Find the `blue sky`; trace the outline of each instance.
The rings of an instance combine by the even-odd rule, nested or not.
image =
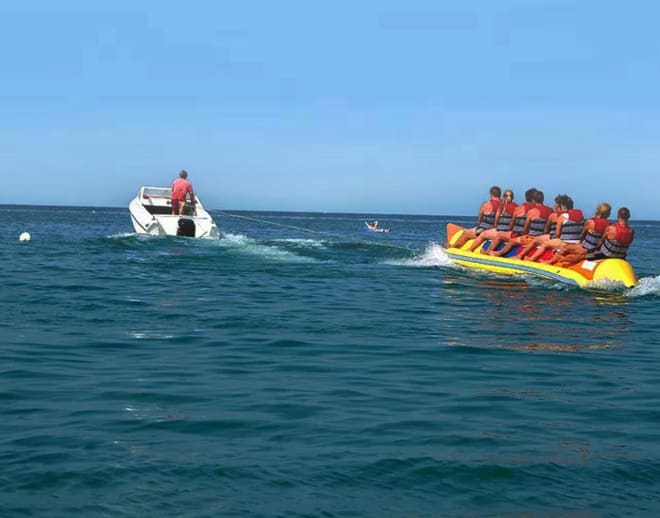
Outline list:
[[[622,2],[515,0],[446,2],[438,0],[334,2],[287,1],[100,1],[4,2],[0,6],[0,146],[4,186],[0,203],[126,206],[140,185],[167,185],[183,167],[208,208],[225,209],[343,211],[473,215],[492,184],[515,190],[518,199],[530,185],[544,190],[548,199],[566,192],[588,213],[601,201],[630,207],[634,219],[660,219],[657,173],[660,155],[660,38],[657,29],[660,5],[652,1]]]

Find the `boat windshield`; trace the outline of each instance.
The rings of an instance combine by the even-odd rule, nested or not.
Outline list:
[[[171,191],[170,188],[154,187],[144,187],[142,190],[142,197],[160,197],[170,199],[171,195]]]

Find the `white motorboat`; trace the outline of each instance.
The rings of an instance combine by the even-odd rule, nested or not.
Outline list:
[[[136,197],[130,202],[129,207],[131,218],[135,231],[139,234],[180,236],[204,238],[220,238],[221,234],[212,218],[204,208],[198,197],[194,196],[194,203],[189,201],[185,203],[184,209],[180,215],[171,215],[171,189],[167,187],[157,187],[143,186]]]

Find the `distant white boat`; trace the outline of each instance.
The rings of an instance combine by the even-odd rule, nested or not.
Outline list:
[[[132,223],[137,234],[181,236],[203,238],[218,238],[222,237],[214,221],[205,209],[196,195],[194,203],[186,202],[183,215],[171,215],[171,191],[169,187],[158,187],[142,186],[139,191],[137,196],[130,202],[129,207]]]
[[[365,225],[369,231],[375,232],[379,232],[383,233],[390,232],[390,228],[384,228],[378,227],[378,221],[364,221]]]

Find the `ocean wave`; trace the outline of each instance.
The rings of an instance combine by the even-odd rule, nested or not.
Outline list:
[[[144,331],[130,331],[129,334],[130,337],[137,340],[169,340],[174,338],[174,335],[165,333],[158,332]]]

